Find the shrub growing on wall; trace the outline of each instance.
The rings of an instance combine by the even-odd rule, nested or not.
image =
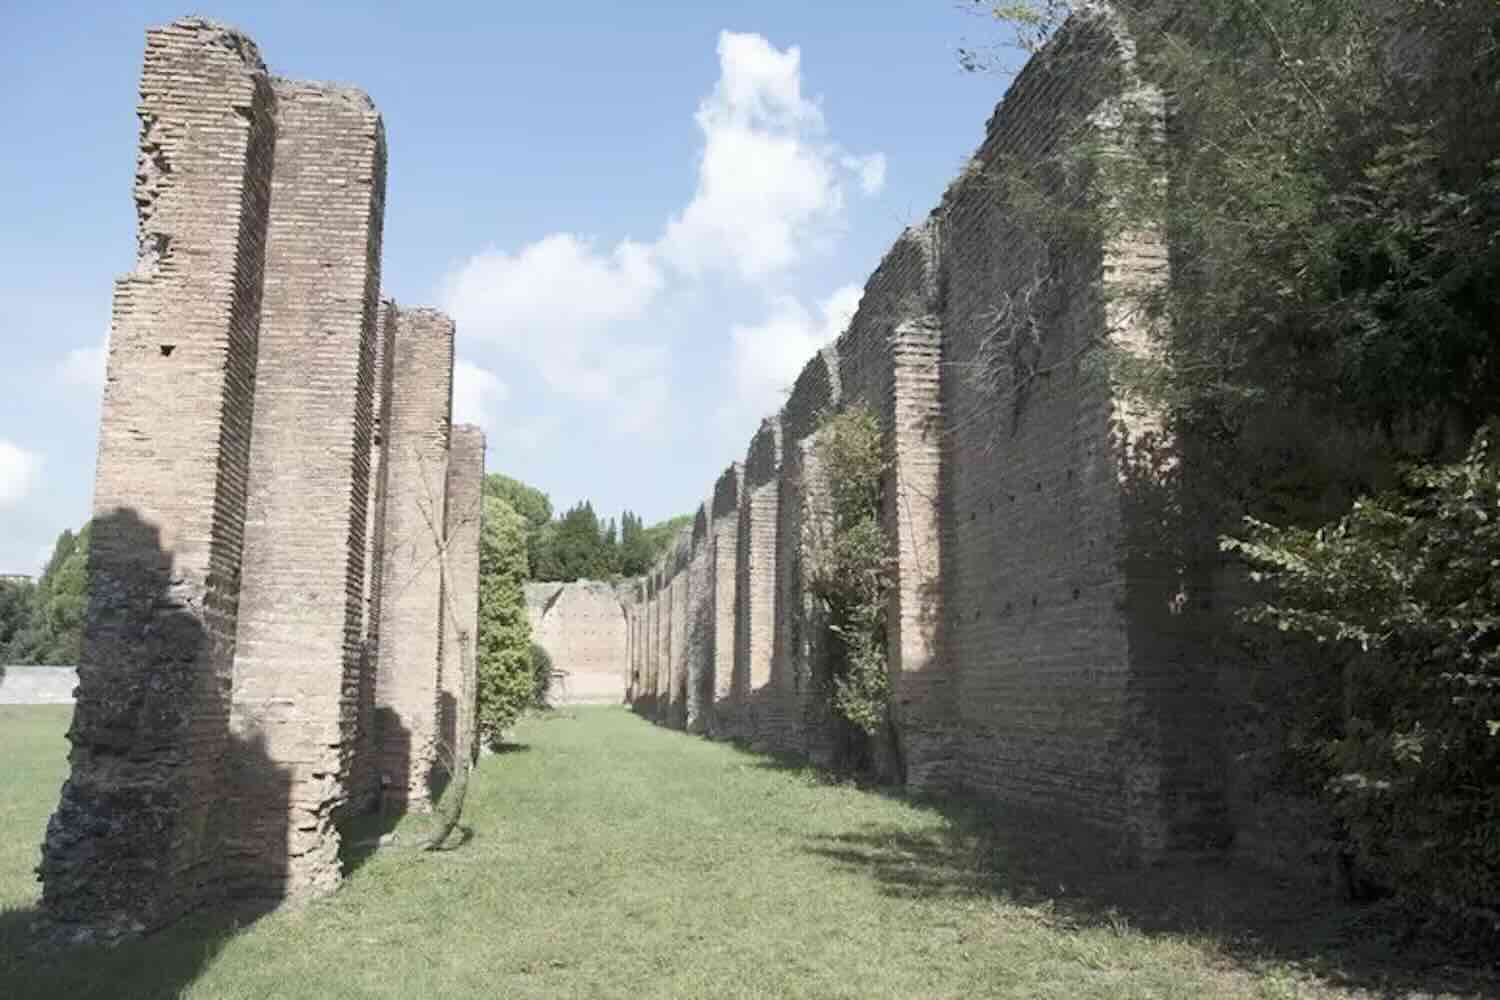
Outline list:
[[[478,727],[480,740],[493,747],[502,742],[504,733],[534,701],[530,626],[524,598],[524,583],[527,577],[527,522],[504,501],[494,496],[485,496],[480,541],[480,575],[478,641],[476,650]]]
[[[875,414],[859,404],[821,419],[815,451],[828,486],[827,507],[810,518],[809,582],[815,598],[823,602],[834,641],[831,645],[832,706],[837,715],[868,737],[875,737],[887,723],[890,695],[886,646],[887,602],[892,583],[893,561],[880,520],[882,480],[885,470],[882,431]]]

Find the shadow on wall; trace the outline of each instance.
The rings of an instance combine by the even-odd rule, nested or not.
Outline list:
[[[1219,860],[1182,860],[1146,867],[1128,867],[1108,862],[1111,847],[1095,829],[1060,827],[1056,816],[1009,807],[990,807],[950,797],[915,796],[891,787],[868,791],[912,804],[931,818],[919,828],[873,824],[857,832],[809,837],[803,849],[853,874],[872,879],[887,895],[917,901],[992,900],[1028,908],[1034,919],[1059,929],[1108,928],[1117,934],[1174,935],[1207,940],[1229,960],[1252,972],[1267,960],[1291,961],[1341,987],[1368,990],[1371,996],[1446,995],[1500,997],[1500,979],[1484,965],[1488,955],[1465,953],[1438,937],[1411,939],[1408,925],[1391,910],[1377,905],[1360,908],[1340,903],[1330,892],[1246,866],[1234,866]],[[760,768],[816,774],[837,782],[794,755],[757,755],[741,749]]]
[[[1148,857],[1154,849],[1193,850],[1226,848],[1233,839],[1226,796],[1229,769],[1222,699],[1218,689],[1213,650],[1213,568],[1217,553],[1217,521],[1211,510],[1199,509],[1190,452],[1153,433],[1121,447],[1125,612],[1130,660],[1130,702],[1137,714],[1116,753],[1133,828],[1130,834],[1143,839]]]
[[[47,832],[42,866],[49,905],[0,912],[0,978],[7,1000],[31,997],[176,997],[210,964],[230,936],[280,904],[288,892],[291,774],[269,757],[262,732],[231,733],[229,707],[231,649],[209,636],[200,617],[203,604],[173,588],[172,556],[161,548],[159,530],[128,509],[94,519],[90,596],[77,705],[69,735],[73,768]],[[228,790],[238,780],[254,782],[254,815],[241,813]],[[118,931],[125,935],[117,945],[101,943]]]
[[[452,693],[444,691],[439,694],[437,709],[436,746],[434,757],[429,769],[426,781],[426,788],[429,801],[435,805],[441,798],[452,779],[453,768],[457,759],[458,731],[458,705],[456,697]]]

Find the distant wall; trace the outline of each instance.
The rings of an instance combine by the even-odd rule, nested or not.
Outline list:
[[[73,704],[78,677],[76,668],[70,667],[0,666],[0,705],[30,705]]]
[[[569,583],[527,583],[524,590],[533,639],[551,655],[554,669],[566,674],[553,684],[554,704],[618,704],[624,701],[630,666],[625,600],[630,600],[634,585],[616,586],[607,582],[581,581]]]

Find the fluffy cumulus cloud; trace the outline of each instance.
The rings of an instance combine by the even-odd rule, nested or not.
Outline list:
[[[39,456],[5,439],[0,439],[0,509],[22,500],[37,483],[42,462]]]
[[[611,247],[573,233],[556,233],[514,251],[491,249],[470,258],[448,276],[443,300],[458,324],[461,350],[470,358],[502,359],[506,371],[518,360],[558,397],[610,406],[618,417],[611,425],[621,433],[650,434],[669,397],[666,345],[653,338],[675,292],[691,293],[705,276],[722,276],[774,300],[773,319],[758,326],[735,327],[727,317],[719,335],[730,333],[735,369],[759,369],[747,382],[760,388],[788,365],[804,363],[807,343],[821,342],[826,315],[813,316],[793,301],[774,296],[774,282],[811,249],[827,245],[840,232],[852,190],[869,197],[883,189],[886,165],[882,154],[853,155],[829,139],[822,109],[803,94],[799,49],[778,49],[760,35],[723,32],[718,39],[719,79],[694,116],[703,140],[695,189],[683,207],[666,219],[655,242],[623,241]],[[759,354],[758,337],[773,360],[741,360],[741,353]],[[473,372],[463,377],[480,392]],[[799,340],[796,331],[817,330]]]
[[[730,364],[736,392],[734,398],[723,405],[718,416],[723,427],[734,434],[761,416],[775,412],[810,357],[845,331],[862,298],[862,288],[852,285],[841,287],[812,310],[791,297],[774,301],[770,315],[761,323],[734,326],[731,331],[732,346]]]
[[[804,245],[815,245],[837,227],[844,208],[848,180],[855,179],[864,194],[876,194],[884,186],[884,157],[849,155],[827,140],[822,110],[802,95],[799,48],[779,51],[760,35],[721,32],[718,45],[720,78],[712,94],[701,103],[695,118],[704,138],[697,189],[691,203],[670,222],[662,241],[663,253],[688,275],[714,268],[733,271],[746,280],[760,280],[795,263]]]

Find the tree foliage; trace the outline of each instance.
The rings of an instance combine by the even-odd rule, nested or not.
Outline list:
[[[18,664],[76,665],[80,658],[83,621],[87,606],[87,565],[91,529],[86,524],[77,534],[65,529],[58,537],[48,564],[36,584],[16,583],[0,584],[0,660]]]
[[[882,432],[876,416],[865,406],[856,406],[822,417],[815,448],[828,485],[827,509],[811,519],[810,584],[814,596],[824,604],[833,638],[831,703],[836,713],[868,738],[880,734],[888,722],[890,693],[886,643],[887,600],[893,579],[893,558],[880,520],[882,481],[885,470]]]
[[[1327,654],[1311,665],[1342,706],[1318,733],[1287,732],[1308,748],[1361,863],[1400,889],[1493,908],[1500,902],[1500,737],[1495,696],[1496,603],[1495,468],[1486,436],[1473,437],[1500,405],[1500,7],[1488,0],[1128,0],[1112,7],[1068,0],[1009,0],[982,4],[1013,30],[1012,42],[1036,52],[1071,14],[1116,18],[1136,44],[1134,73],[1164,101],[1121,101],[1116,130],[1062,144],[1046,164],[997,164],[997,188],[1048,239],[1086,231],[1097,242],[1156,232],[1170,248],[1170,279],[1112,291],[1154,335],[1155,351],[1131,354],[1098,343],[1097,354],[1116,383],[1156,404],[1170,426],[1229,455],[1278,412],[1304,413],[1324,427],[1383,432],[1386,457],[1415,467],[1392,493],[1363,497],[1332,523],[1275,525],[1252,519],[1224,547],[1248,560],[1274,596],[1247,613],[1252,621],[1317,640]],[[1473,438],[1467,459],[1454,454]]]
[[[528,573],[526,546],[526,520],[504,500],[491,495],[485,497],[480,538],[480,581],[478,638],[476,650],[477,678],[477,705],[479,738],[488,746],[495,747],[522,712],[535,703],[532,676],[531,633],[523,589]]]
[[[1002,187],[1056,230],[1088,227],[1100,239],[1150,231],[1165,234],[1173,252],[1171,282],[1117,290],[1141,316],[1155,321],[1163,349],[1149,358],[1114,356],[1113,374],[1182,417],[1229,434],[1271,409],[1315,399],[1331,417],[1395,426],[1414,420],[1440,427],[1445,416],[1472,432],[1500,399],[1500,359],[1491,333],[1500,304],[1500,19],[1489,0],[1134,0],[1114,6],[1137,46],[1136,73],[1167,96],[1167,142],[1160,142],[1156,104],[1125,102],[1117,134],[1078,139],[1041,166],[998,165]],[[1066,0],[1010,0],[983,5],[1012,28],[1015,43],[1035,50],[1072,13],[1100,5]],[[1089,197],[1048,200],[1058,176],[1090,178]]]
[[[1347,515],[1316,530],[1275,526],[1247,518],[1245,536],[1223,542],[1250,561],[1273,596],[1245,611],[1246,617],[1336,648],[1345,664],[1346,717],[1341,732],[1312,744],[1328,777],[1327,787],[1361,857],[1396,887],[1494,911],[1500,922],[1500,595],[1500,468],[1487,431],[1480,431],[1463,461],[1410,469],[1400,490],[1358,501]]]

